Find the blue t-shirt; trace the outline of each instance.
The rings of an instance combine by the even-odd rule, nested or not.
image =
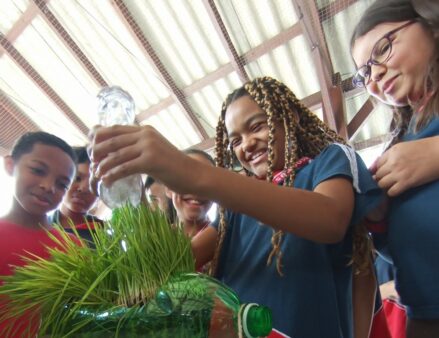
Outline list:
[[[354,157],[358,163],[360,193],[355,193],[355,207],[350,226],[345,239],[339,243],[330,245],[316,243],[291,234],[285,234],[281,246],[282,254],[282,270],[284,276],[279,276],[274,259],[271,265],[267,267],[267,258],[272,248],[270,240],[273,232],[271,228],[246,215],[230,212],[226,214],[228,224],[227,231],[220,257],[217,277],[237,292],[241,302],[262,304],[270,307],[273,313],[273,327],[295,338],[353,338],[352,321],[352,269],[348,265],[352,251],[352,239],[351,234],[352,226],[380,202],[382,195],[359,156]],[[344,177],[356,181],[351,170],[351,163],[342,148],[337,145],[332,145],[327,148],[309,164],[298,171],[294,183],[294,187],[308,190],[312,190],[323,181],[336,177]],[[290,212],[301,212],[292,206]]]
[[[439,180],[437,180],[409,190],[393,199],[389,213],[388,243],[390,252],[396,269],[396,288],[401,297],[401,302],[407,306],[407,313],[410,318],[427,319],[439,319],[439,266],[438,262],[439,254]],[[404,141],[414,140],[439,135],[439,118],[434,118],[424,129],[417,133],[408,133]]]

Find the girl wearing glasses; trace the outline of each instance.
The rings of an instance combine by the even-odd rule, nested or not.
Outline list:
[[[392,107],[394,112],[394,139],[391,146],[376,162],[375,175],[379,185],[386,190],[391,200],[388,218],[388,234],[389,250],[396,268],[396,287],[402,302],[406,306],[408,315],[407,338],[439,337],[439,266],[436,261],[439,256],[439,118],[439,93],[438,89],[439,71],[439,2],[430,0],[378,0],[365,12],[354,32],[351,42],[351,52],[358,70],[354,77],[354,84],[365,88],[374,98]]]

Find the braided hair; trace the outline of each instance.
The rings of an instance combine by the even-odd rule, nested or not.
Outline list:
[[[292,91],[284,84],[270,77],[261,77],[248,82],[230,94],[223,104],[221,113],[216,130],[216,140],[215,149],[217,166],[232,169],[234,155],[229,141],[225,124],[225,113],[231,103],[243,96],[248,96],[256,102],[267,115],[267,123],[269,131],[268,142],[268,171],[265,179],[271,183],[273,176],[274,142],[275,122],[282,122],[285,133],[285,163],[284,168],[289,174],[283,185],[288,186],[293,186],[295,175],[294,164],[303,157],[315,158],[324,149],[329,145],[336,142],[345,144],[345,141],[326,125],[321,120],[299,101]],[[283,237],[283,231],[273,230],[272,240],[272,249],[267,260],[267,265],[271,264],[272,258],[276,256],[276,266],[278,273],[282,276],[281,265],[282,252],[280,248]],[[211,274],[215,273],[219,256],[227,228],[224,208],[220,207],[219,214],[218,243],[211,267]],[[247,172],[250,177],[253,173]]]

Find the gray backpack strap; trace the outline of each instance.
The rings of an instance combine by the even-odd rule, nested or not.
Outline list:
[[[353,185],[354,189],[357,193],[361,193],[361,191],[359,187],[359,175],[357,163],[356,154],[352,147],[343,144],[337,143],[333,143],[338,146],[343,150],[349,161],[350,165],[351,172],[353,179]]]

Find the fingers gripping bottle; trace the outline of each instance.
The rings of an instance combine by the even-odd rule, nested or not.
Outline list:
[[[117,86],[104,87],[97,95],[98,101],[98,110],[99,124],[103,126],[124,125],[132,125],[135,121],[135,106],[134,101],[130,94]],[[101,183],[98,188],[100,197],[107,206],[112,209],[118,208],[128,203],[134,206],[140,205],[143,186],[142,179],[140,174],[136,174],[118,180],[108,187]]]

